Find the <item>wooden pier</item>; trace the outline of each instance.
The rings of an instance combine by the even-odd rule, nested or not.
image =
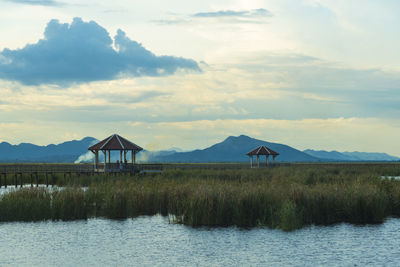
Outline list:
[[[8,185],[15,185],[15,187],[23,187],[24,184],[29,184],[30,182],[31,187],[38,187],[40,183],[47,186],[55,184],[56,177],[62,177],[66,183],[73,178],[78,178],[81,176],[92,176],[125,174],[130,175],[150,173],[162,173],[163,165],[159,164],[138,164],[120,167],[120,165],[110,163],[112,164],[107,164],[107,170],[96,170],[92,164],[0,164],[0,188],[4,186],[6,189]]]
[[[106,172],[104,168],[96,169],[93,164],[10,164],[0,164],[0,188],[8,185],[22,186],[30,183],[31,187],[42,185],[48,186],[53,185],[61,179],[63,184],[67,184],[74,179],[78,179],[82,176],[112,176],[122,174],[131,176],[136,175],[143,175],[160,174],[165,170],[194,169],[217,169],[221,170],[228,169],[248,169],[248,163],[157,163],[159,164],[149,163],[130,164],[123,166],[122,171],[120,165],[115,163],[107,163]],[[292,165],[289,163],[275,163],[268,166],[278,167],[281,166],[287,166]]]

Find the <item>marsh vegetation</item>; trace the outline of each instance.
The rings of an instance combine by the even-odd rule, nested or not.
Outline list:
[[[327,225],[343,222],[358,224],[374,224],[381,223],[389,216],[395,217],[400,216],[400,181],[393,179],[382,179],[382,176],[400,176],[400,165],[396,164],[316,164],[310,165],[304,164],[261,169],[188,169],[166,170],[163,174],[142,176],[119,175],[115,176],[86,176],[74,177],[67,182],[61,177],[55,177],[56,182],[64,189],[47,190],[43,188],[28,188],[20,189],[4,194],[0,197],[0,221],[72,220],[99,217],[114,219],[134,218],[138,216],[160,214],[169,217],[170,221],[195,227],[200,226],[268,227],[289,230],[297,229],[310,224]],[[82,186],[87,186],[87,190],[82,190]]]

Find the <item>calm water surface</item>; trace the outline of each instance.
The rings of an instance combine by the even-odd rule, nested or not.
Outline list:
[[[167,217],[153,216],[119,221],[100,219],[91,219],[87,221],[24,223],[0,223],[0,266],[200,266],[263,266],[267,265],[284,266],[358,266],[373,265],[400,266],[400,219],[389,219],[383,225],[369,226],[355,226],[344,224],[327,227],[310,227],[288,233],[277,230],[263,229],[246,230],[235,228],[220,228],[216,229],[200,228],[192,228],[181,225],[169,224]]]

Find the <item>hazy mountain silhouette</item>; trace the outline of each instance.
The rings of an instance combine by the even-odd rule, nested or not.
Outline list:
[[[309,150],[301,151],[283,144],[268,142],[243,135],[235,137],[231,136],[221,142],[204,149],[200,149],[186,152],[181,152],[176,148],[170,150],[160,151],[146,151],[140,152],[137,158],[139,162],[241,162],[249,162],[249,157],[245,154],[261,145],[267,146],[280,154],[276,159],[277,162],[297,162],[338,161],[398,161],[400,158],[383,153],[373,153],[353,152],[321,151]],[[22,143],[18,145],[12,145],[6,142],[0,143],[0,162],[37,162],[60,163],[73,163],[82,155],[86,155],[81,162],[87,161],[92,162],[92,157],[88,157],[88,152],[87,148],[99,140],[92,137],[86,137],[81,140],[74,140],[55,145],[40,146],[28,143]],[[119,159],[119,152],[116,158],[115,154],[113,160]]]
[[[56,145],[52,144],[45,146],[40,146],[28,143],[22,143],[18,145],[12,145],[6,142],[0,143],[0,162],[43,162],[66,163],[73,162],[82,154],[86,153],[88,147],[98,140],[92,137],[86,137],[81,140],[77,140],[69,141]]]
[[[323,160],[332,161],[399,161],[400,159],[399,157],[392,156],[385,153],[381,153],[355,152],[347,152],[329,151],[319,150],[319,151],[308,149],[303,151],[304,152],[312,156],[319,158]]]

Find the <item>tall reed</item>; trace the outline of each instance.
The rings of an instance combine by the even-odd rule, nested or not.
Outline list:
[[[103,177],[76,177],[73,183],[63,189],[48,191],[41,189],[25,189],[13,191],[0,197],[0,221],[68,220],[83,219],[94,217],[103,217],[113,219],[133,218],[138,216],[160,214],[170,217],[172,222],[193,226],[212,226],[267,227],[288,230],[297,229],[309,224],[326,225],[342,222],[357,224],[370,224],[381,223],[389,216],[400,216],[400,181],[392,179],[382,179],[381,175],[399,174],[398,165],[369,165],[364,166],[336,165],[289,166],[255,170],[246,169],[232,170],[204,169],[166,170],[162,175],[148,176],[130,176],[126,175]],[[87,189],[83,190],[81,184],[91,182]]]

